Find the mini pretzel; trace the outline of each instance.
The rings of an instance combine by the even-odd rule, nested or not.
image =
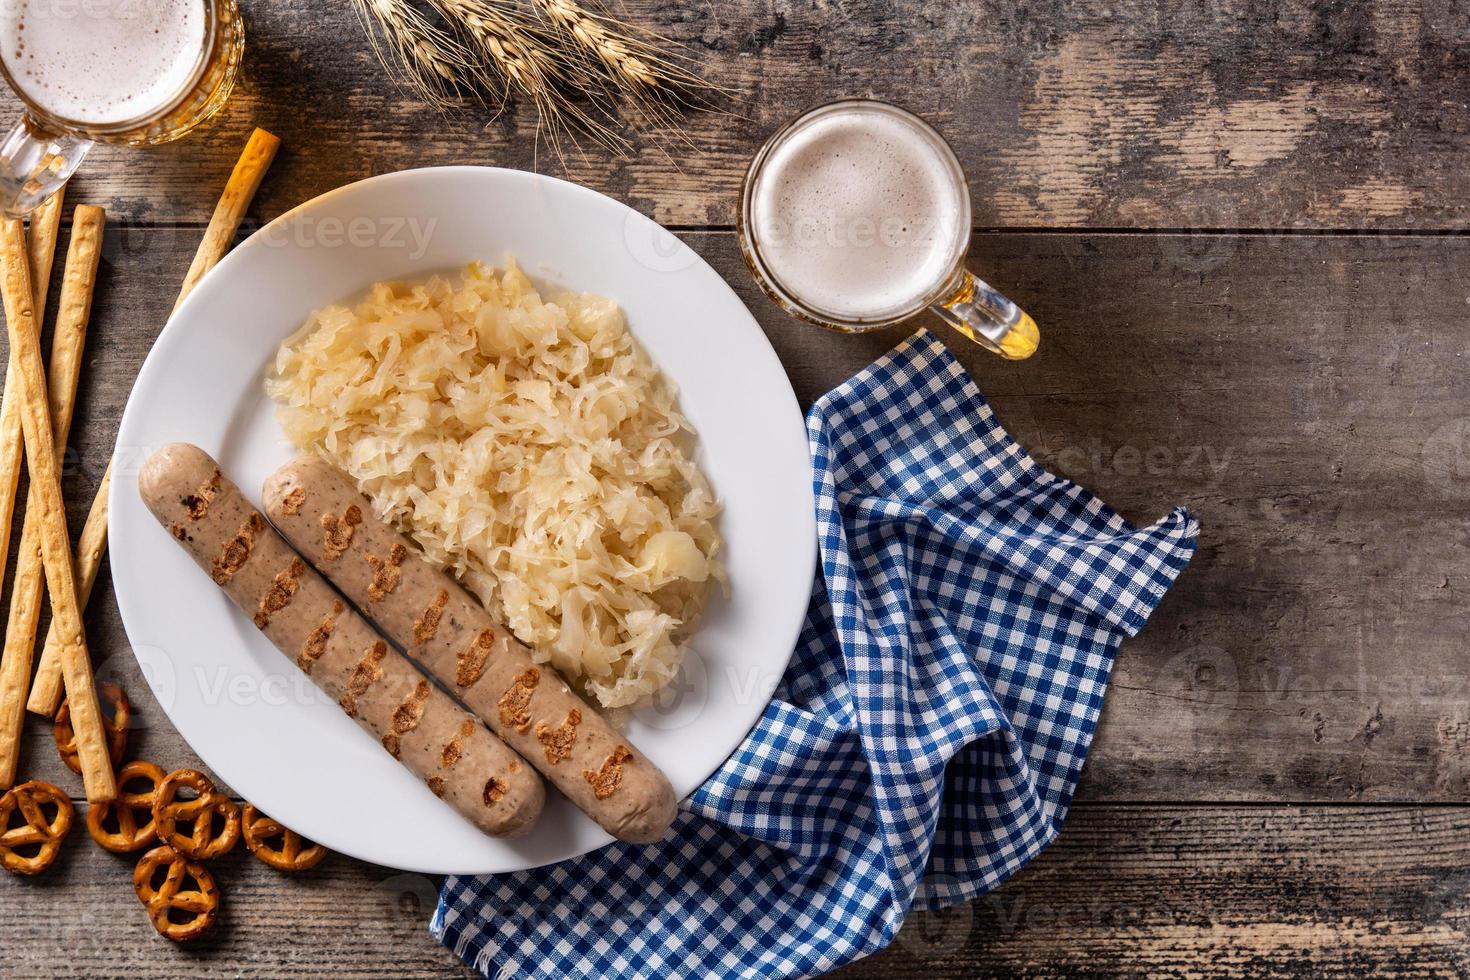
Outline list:
[[[261,861],[278,870],[291,872],[308,870],[321,862],[329,852],[325,847],[305,839],[288,828],[257,810],[253,805],[246,803],[243,815],[243,834],[247,849]],[[279,846],[271,846],[278,837],[280,841]]]
[[[188,859],[207,860],[224,855],[233,848],[240,835],[240,816],[238,806],[216,788],[212,781],[197,771],[185,769],[172,772],[159,784],[153,806],[156,838]],[[198,795],[195,800],[178,800],[179,791],[186,788],[194,790]],[[217,836],[215,831],[216,816],[223,822]],[[191,824],[188,833],[181,832],[180,824]]]
[[[153,806],[159,786],[165,778],[163,771],[156,765],[143,761],[133,761],[123,767],[117,774],[118,796],[116,802],[94,804],[89,807],[86,817],[87,828],[93,839],[103,848],[114,853],[129,853],[141,850],[156,842]],[[135,784],[146,780],[148,784],[146,790],[129,789],[130,784]],[[117,830],[107,830],[108,818],[113,817]]]
[[[16,786],[0,797],[0,864],[10,873],[31,876],[45,871],[55,860],[72,824],[74,811],[68,796],[56,786],[38,781],[32,781]],[[55,817],[47,818],[43,808],[49,805],[56,807]],[[15,816],[21,817],[21,823],[13,826]]]
[[[150,920],[157,932],[177,944],[199,938],[213,926],[217,918],[220,901],[219,891],[213,877],[203,865],[186,859],[169,846],[159,846],[145,854],[134,871],[133,879],[136,894],[147,909]],[[194,888],[188,888],[191,878]]]
[[[99,686],[104,699],[111,704],[113,709],[111,719],[104,711],[103,722],[111,763],[115,767],[121,763],[126,748],[131,710],[130,702],[120,686],[112,682],[104,682]],[[61,759],[72,771],[81,774],[81,769],[75,735],[71,721],[69,701],[64,701],[56,714],[53,733]]]

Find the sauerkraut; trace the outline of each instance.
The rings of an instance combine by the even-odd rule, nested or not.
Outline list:
[[[380,515],[413,538],[432,560],[446,567],[531,649],[606,707],[627,707],[672,680],[711,586],[720,579],[717,499],[693,458],[694,434],[676,407],[676,390],[635,342],[615,301],[597,295],[564,294],[545,301],[512,260],[502,271],[472,263],[454,283],[440,276],[421,283],[378,283],[357,307],[333,306],[317,311],[279,350],[265,386],[289,439],[301,449],[322,453],[354,478]]]

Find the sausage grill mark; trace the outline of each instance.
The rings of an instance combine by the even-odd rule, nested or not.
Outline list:
[[[416,728],[422,718],[431,689],[427,681],[421,680],[414,689],[395,710],[391,720],[392,730],[383,737],[383,744],[395,758],[399,757],[401,736],[408,734]]]
[[[304,642],[296,664],[305,673],[309,675],[318,659],[324,654],[329,640],[335,628],[334,616],[340,615],[344,608],[340,601],[335,601],[331,614],[323,617],[318,626],[313,629]]]
[[[600,801],[608,799],[616,792],[622,781],[624,764],[632,759],[632,754],[626,746],[618,745],[606,760],[598,771],[584,770],[583,777],[592,786],[595,798]]]
[[[431,692],[431,685],[425,680],[421,680],[416,687],[395,710],[392,721],[394,733],[399,735],[408,734],[416,728],[423,715],[426,703]]]
[[[447,590],[440,590],[431,604],[413,623],[414,646],[423,646],[433,639],[439,626],[443,611],[449,598]]]
[[[486,629],[481,631],[467,647],[459,653],[457,658],[456,683],[459,688],[466,688],[473,686],[484,674],[488,660],[493,651],[495,640],[494,630]]]
[[[352,577],[352,599],[340,595],[312,569],[323,551],[319,518],[329,509],[344,517],[351,500],[318,494],[311,483],[274,481],[263,494],[283,523],[306,532],[299,552],[289,545],[201,450],[181,444],[155,456],[139,474],[138,488],[150,511],[234,603],[356,723],[396,754],[401,740],[401,762],[486,834],[509,837],[523,835],[541,810],[544,792],[540,779],[523,765],[514,776],[506,771],[517,756],[469,713],[444,695],[353,607],[364,595],[373,570],[361,562],[369,551],[390,556],[392,544],[367,535],[364,527],[374,519],[368,504],[359,500],[360,519],[347,550],[334,565]],[[404,628],[434,599],[441,583],[449,594],[438,635],[454,634],[454,644],[439,653],[452,664],[454,652],[472,639],[475,630],[450,629],[455,593],[447,581],[413,591],[407,569],[388,605],[412,591],[412,602],[402,603]],[[491,775],[504,781],[500,803],[492,808],[479,800]],[[293,517],[281,509],[282,499],[301,487],[299,512]],[[520,665],[483,689],[498,696]]]
[[[486,806],[492,806],[498,802],[504,797],[506,790],[506,783],[494,777],[487,779],[483,792],[483,800]],[[510,765],[515,766],[514,761]]]
[[[247,562],[254,546],[256,536],[266,528],[265,519],[258,513],[252,513],[233,538],[225,544],[219,556],[214,559],[211,570],[211,575],[216,584],[222,586],[226,585]]]
[[[298,486],[283,498],[281,507],[284,513],[289,516],[296,516],[304,502],[306,496],[304,488]]]
[[[339,701],[340,706],[351,717],[356,717],[358,701],[383,674],[381,664],[387,653],[387,644],[383,641],[378,639],[355,668],[348,682],[347,689]]]
[[[407,557],[407,550],[400,544],[396,543],[392,546],[387,561],[373,554],[367,554],[366,560],[374,568],[374,575],[368,587],[369,602],[381,601],[396,590],[401,580],[403,563]],[[357,509],[353,507],[349,511]]]
[[[535,731],[537,739],[543,744],[548,764],[555,766],[571,756],[575,743],[577,728],[583,720],[579,709],[571,708],[562,726],[554,729],[543,723],[537,725]]]
[[[323,529],[323,559],[328,562],[337,560],[351,545],[356,526],[362,523],[363,516],[360,508],[355,504],[347,507],[344,513],[341,517],[331,512],[324,513],[320,519],[320,524]]]
[[[299,557],[293,557],[288,567],[275,575],[270,588],[262,598],[253,620],[257,628],[264,630],[268,625],[272,616],[287,607],[299,588],[299,581],[305,570],[305,565]]]
[[[207,515],[209,505],[216,497],[222,485],[222,475],[219,470],[215,470],[210,479],[200,486],[195,493],[181,498],[181,503],[191,521],[198,521]]]
[[[499,717],[502,724],[523,733],[529,729],[531,722],[528,710],[529,703],[540,678],[540,671],[533,667],[528,669],[515,677],[511,686],[498,701]]]
[[[473,721],[466,719],[459,730],[444,747],[441,754],[441,768],[447,770],[453,769],[463,756],[465,741],[473,735],[476,726]]]

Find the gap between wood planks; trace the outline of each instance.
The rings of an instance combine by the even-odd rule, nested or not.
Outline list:
[[[1272,801],[1219,800],[1203,799],[1194,801],[1138,799],[1134,800],[1091,800],[1074,802],[1069,808],[1068,815],[1085,810],[1120,810],[1133,809],[1157,812],[1172,810],[1193,812],[1205,809],[1244,811],[1316,810],[1321,811],[1346,810],[1365,810],[1382,811],[1412,809],[1445,811],[1462,810],[1470,812],[1470,801],[1437,800],[1415,801],[1363,801],[1347,800],[1305,801],[1276,800]],[[84,813],[87,806],[85,795],[68,794],[71,801]],[[250,802],[243,797],[231,794],[229,798],[240,805]]]
[[[1015,235],[1099,237],[1114,236],[1269,237],[1333,238],[1453,238],[1470,237],[1470,225],[1463,229],[1426,229],[1276,228],[1114,227],[981,226],[971,228],[972,235]],[[133,220],[121,220],[114,223],[117,227],[141,230],[184,231],[202,231],[207,225],[203,222],[141,222]],[[734,234],[738,229],[733,225],[667,224],[660,227],[677,234]],[[237,241],[242,242],[252,233],[270,222],[250,222],[247,218],[247,229]]]

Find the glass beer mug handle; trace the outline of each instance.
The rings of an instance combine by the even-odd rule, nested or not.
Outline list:
[[[0,146],[0,209],[6,217],[18,218],[25,217],[65,184],[76,170],[93,145],[93,141],[84,137],[52,133],[35,123],[27,113]]]
[[[1033,319],[1011,301],[967,270],[962,270],[959,286],[950,293],[950,297],[932,308],[937,315],[971,340],[1007,359],[1023,360],[1035,353],[1039,345],[1039,331]]]

